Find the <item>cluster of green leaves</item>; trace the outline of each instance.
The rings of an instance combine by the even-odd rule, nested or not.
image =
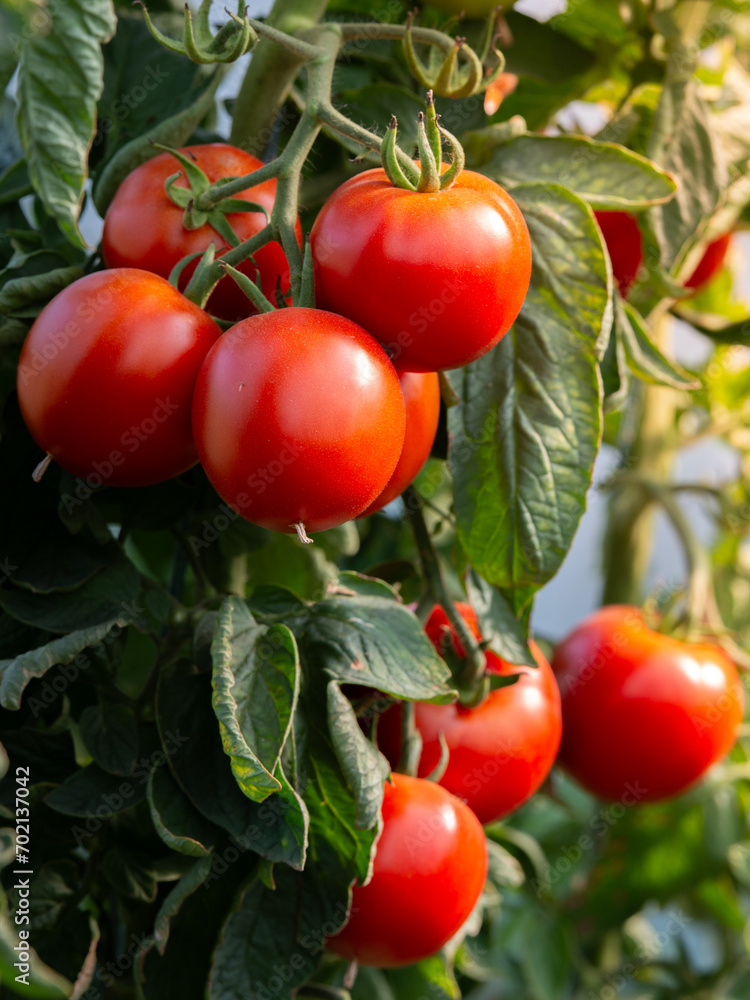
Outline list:
[[[363,688],[410,700],[449,700],[450,675],[403,601],[423,596],[414,547],[404,521],[384,514],[325,533],[309,548],[241,522],[222,504],[198,468],[171,483],[139,490],[95,489],[52,467],[38,486],[28,476],[39,458],[21,420],[12,390],[19,345],[36,314],[56,292],[101,262],[81,238],[79,219],[87,196],[101,215],[122,177],[152,152],[148,139],[176,145],[215,138],[215,93],[223,70],[198,65],[155,44],[138,13],[118,4],[72,2],[49,5],[54,31],[31,27],[32,4],[0,6],[0,80],[19,76],[0,113],[0,331],[3,415],[0,462],[7,488],[0,492],[0,724],[4,751],[0,812],[12,824],[16,766],[31,767],[33,986],[15,985],[11,836],[4,834],[0,856],[7,893],[0,907],[0,988],[46,998],[74,995],[286,1000],[306,980],[341,987],[346,969],[323,955],[324,939],[345,920],[351,885],[369,872],[387,766],[359,727]],[[516,325],[492,353],[449,377],[459,402],[449,410],[450,451],[436,451],[417,487],[441,514],[428,515],[436,542],[454,571],[456,595],[466,584],[502,654],[519,661],[534,595],[558,570],[577,530],[604,430],[613,441],[622,407],[642,382],[686,390],[694,380],[663,356],[645,320],[716,228],[729,226],[748,209],[747,148],[735,132],[747,93],[707,105],[699,77],[665,61],[659,52],[678,28],[668,9],[654,21],[645,3],[581,0],[546,25],[514,11],[507,15],[506,56],[519,85],[491,117],[479,97],[438,103],[446,126],[464,138],[469,165],[511,188],[530,226],[534,263],[530,292]],[[602,816],[601,807],[561,778],[508,823],[490,830],[491,877],[471,939],[416,967],[390,973],[361,969],[351,998],[508,998],[625,997],[746,996],[740,937],[748,917],[747,751],[742,747],[716,781],[674,804]],[[354,121],[381,128],[395,111],[405,147],[422,101],[397,44],[376,40],[346,47],[336,72],[334,100]],[[646,235],[648,273],[627,304],[617,296],[593,210],[639,212]],[[746,490],[721,496],[720,599],[730,626],[747,628],[750,585],[739,589],[734,563],[749,522]],[[306,223],[327,193],[353,171],[353,145],[324,131],[306,168],[303,195]],[[747,342],[747,319],[725,285],[676,308],[725,345]],[[731,345],[717,348],[718,377],[701,372],[703,387],[677,414],[732,412],[746,395],[747,372],[733,368]],[[538,133],[574,98],[611,101],[619,110],[597,138]],[[714,4],[702,46],[729,37],[742,3]],[[372,4],[332,0],[327,18],[372,18]],[[300,93],[294,92],[280,117],[279,141],[294,127]],[[407,6],[394,0],[375,13],[378,20],[404,21]],[[180,32],[168,2],[155,17],[164,31]],[[444,17],[425,8],[423,22],[438,26]],[[739,436],[750,415],[731,425]]]

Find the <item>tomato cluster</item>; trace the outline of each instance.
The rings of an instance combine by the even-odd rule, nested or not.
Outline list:
[[[325,203],[310,235],[320,309],[294,305],[260,313],[228,275],[216,285],[203,312],[166,281],[181,260],[193,255],[177,276],[184,290],[201,254],[212,243],[218,257],[262,231],[274,206],[276,182],[272,179],[242,191],[221,220],[207,214],[187,229],[183,205],[194,211],[193,198],[175,157],[164,151],[136,168],[118,188],[105,219],[101,253],[109,270],[82,279],[61,292],[40,314],[25,343],[17,384],[23,415],[37,443],[66,469],[97,484],[144,485],[172,477],[200,461],[219,494],[240,516],[276,531],[320,531],[378,510],[405,490],[428,457],[437,428],[440,400],[437,371],[471,362],[496,344],[516,317],[528,287],[531,263],[529,235],[519,209],[503,189],[480,175],[464,171],[450,187],[434,193],[400,190],[380,170],[368,171],[342,185]],[[263,165],[256,158],[224,143],[180,149],[186,173],[207,184],[249,174]],[[284,299],[290,284],[290,270],[280,244],[270,241],[239,268],[270,298]],[[211,317],[232,325],[223,335]]]
[[[636,217],[621,211],[596,211],[595,215],[600,228],[611,260],[614,278],[618,285],[620,293],[625,298],[636,279],[644,261],[643,239]],[[690,276],[683,282],[695,295],[708,285],[721,269],[731,243],[732,233],[728,232],[708,244],[703,256]]]

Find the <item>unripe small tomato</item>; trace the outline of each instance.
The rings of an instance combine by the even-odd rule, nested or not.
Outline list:
[[[348,319],[317,309],[293,307],[249,317],[227,330],[206,358],[198,377],[193,404],[193,430],[199,457],[212,484],[229,506],[250,521],[276,531],[291,532],[300,523],[310,532],[325,530],[356,516],[381,493],[398,462],[404,442],[405,408],[397,373],[382,348],[367,332]]]
[[[406,408],[406,421],[404,445],[397,465],[386,487],[360,517],[368,516],[385,506],[402,493],[415,478],[429,457],[435,437],[440,413],[440,392],[439,379],[437,373],[422,373],[400,372],[399,378]]]
[[[113,269],[84,276],[56,295],[35,320],[21,351],[16,381],[21,412],[34,440],[64,468],[93,485],[142,486],[160,482],[182,473],[199,460],[191,432],[191,402],[197,375],[204,358],[222,332],[209,316],[161,277],[139,269]]]
[[[460,801],[436,783],[393,773],[390,783],[386,782],[383,806],[383,829],[376,846],[372,879],[367,885],[354,887],[350,920],[339,933],[328,941],[329,950],[346,959],[354,959],[363,965],[392,968],[415,963],[437,952],[463,925],[476,905],[486,880],[488,859],[484,832],[474,814]]]
[[[586,618],[557,646],[551,663],[561,691],[564,730],[559,761],[589,791],[604,798],[635,804],[668,798],[688,788],[733,747],[743,715],[744,693],[736,668],[721,649],[709,643],[687,643],[649,629],[639,608],[616,605],[602,608]]]

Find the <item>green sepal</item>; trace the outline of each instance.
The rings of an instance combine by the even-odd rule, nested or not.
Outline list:
[[[314,273],[314,264],[309,236],[306,236],[303,257],[301,283],[299,300],[296,304],[302,307],[315,308],[316,303]]]
[[[218,267],[232,278],[240,289],[250,300],[259,313],[264,313],[276,311],[274,306],[265,296],[255,283],[246,275],[224,261],[220,260],[217,263]]]
[[[243,0],[239,0],[237,14],[227,11],[230,18],[219,30],[215,36],[210,32],[209,17],[212,0],[203,0],[193,23],[193,15],[189,5],[185,5],[183,36],[182,41],[171,38],[159,30],[152,21],[144,4],[139,0],[134,0],[142,9],[148,30],[159,43],[170,51],[183,55],[198,64],[232,63],[254,46],[258,38],[245,12]]]
[[[415,191],[417,187],[418,173],[415,165],[413,179],[407,176],[399,161],[397,154],[397,117],[392,116],[381,144],[381,156],[383,168],[389,180],[395,187]]]
[[[418,123],[418,143],[421,171],[417,191],[434,193],[440,190],[440,168],[439,163],[434,154],[427,133],[424,114],[420,112]]]

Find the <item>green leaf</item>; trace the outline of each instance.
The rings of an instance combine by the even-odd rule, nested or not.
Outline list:
[[[0,660],[0,704],[9,709],[19,709],[25,687],[34,678],[41,677],[56,664],[67,665],[85,649],[101,642],[115,625],[121,626],[124,622],[114,619],[93,627],[75,631],[61,638],[55,639],[45,645],[21,654],[11,659]]]
[[[152,870],[146,857],[119,847],[111,847],[104,855],[100,863],[101,873],[119,895],[144,903],[151,903],[156,899],[157,883]]]
[[[305,807],[279,767],[275,775],[282,788],[262,803],[253,802],[241,792],[232,772],[230,762],[222,747],[219,725],[211,706],[211,682],[209,676],[196,674],[190,662],[180,661],[161,669],[157,694],[157,719],[163,743],[172,734],[190,734],[178,751],[169,756],[169,765],[181,788],[196,808],[206,819],[228,831],[243,850],[253,850],[268,860],[281,862],[300,868],[304,866],[307,847],[308,815]]]
[[[182,877],[164,900],[158,912],[154,922],[154,938],[157,949],[162,956],[165,952],[171,929],[172,920],[179,912],[184,902],[205,880],[211,870],[211,857],[200,857],[190,869]]]
[[[467,150],[475,167],[502,184],[511,186],[527,183],[556,183],[568,188],[596,209],[620,209],[631,211],[668,201],[673,197],[676,187],[675,180],[654,162],[620,145],[579,136],[548,136],[527,132],[503,141],[503,124],[471,133],[465,139]],[[501,140],[496,145],[495,135]]]
[[[78,770],[45,797],[45,802],[53,809],[68,816],[85,817],[96,817],[101,821],[106,821],[116,813],[129,808],[143,800],[146,792],[146,779],[127,779],[106,773],[96,764],[91,764],[86,767]]]
[[[18,86],[18,129],[27,159],[31,179],[48,212],[56,219],[66,236],[74,244],[85,245],[78,229],[78,223],[87,171],[88,152],[93,141],[96,107],[103,85],[103,63],[101,44],[114,34],[116,23],[111,0],[69,0],[50,9],[52,21],[50,30],[34,35],[25,42],[20,51]]]
[[[260,802],[282,786],[273,774],[280,762],[281,754],[291,729],[293,715],[299,694],[300,674],[299,660],[294,636],[285,625],[262,626],[257,623],[243,601],[238,598],[228,598],[222,606],[212,647],[213,669],[213,707],[219,722],[223,746],[230,759],[233,773],[242,791],[250,798]]]
[[[610,331],[611,276],[591,210],[573,194],[555,185],[529,185],[516,187],[514,194],[525,215],[531,235],[534,265],[529,292],[517,322],[496,348],[482,358],[449,376],[462,402],[449,410],[450,454],[459,537],[470,562],[487,582],[507,592],[516,591],[515,612],[556,572],[568,550],[584,510],[601,433],[601,386],[597,366],[603,335]]]
[[[198,812],[183,791],[169,768],[161,766],[152,770],[147,789],[147,796],[152,819],[157,832],[165,844],[178,852],[195,857],[204,857],[210,853],[219,833],[218,829]]]
[[[416,964],[401,969],[389,970],[386,976],[394,994],[395,1000],[412,1000],[416,997],[426,996],[433,1000],[460,1000],[461,994],[451,969],[449,969],[443,956],[435,955]]]
[[[35,931],[43,931],[52,928],[57,922],[66,908],[75,897],[75,889],[79,880],[77,865],[68,859],[44,864],[34,879],[29,897],[31,921]]]
[[[569,926],[561,921],[540,920],[539,914],[530,914],[524,926],[525,944],[522,959],[523,972],[530,1000],[558,1000],[566,994],[574,970],[572,942],[570,938],[571,932]]]
[[[353,791],[357,804],[355,826],[359,829],[370,829],[377,821],[384,796],[384,782],[390,772],[388,761],[365,735],[360,727],[355,713],[349,700],[341,691],[338,682],[331,680],[327,688],[328,723],[334,749],[340,766]]]
[[[116,775],[128,776],[135,764],[139,746],[138,725],[132,710],[127,706],[121,703],[104,700],[100,704],[85,708],[79,721],[80,735],[87,749],[97,764],[104,770]]]
[[[320,665],[329,677],[341,682],[366,685],[402,699],[447,702],[456,697],[449,686],[449,671],[427,638],[417,618],[406,607],[386,597],[361,595],[353,597],[334,595],[310,606],[307,619],[296,629],[305,660]]]
[[[0,312],[17,314],[22,311],[26,315],[30,308],[36,315],[43,306],[62,290],[84,275],[84,270],[74,265],[55,269],[40,275],[15,278],[5,283],[0,291]]]
[[[649,147],[649,155],[677,179],[679,188],[673,201],[649,210],[648,218],[661,248],[661,264],[671,270],[700,234],[704,224],[716,209],[726,180],[726,170],[718,160],[708,107],[699,95],[696,82],[691,79],[671,83],[662,89]]]
[[[117,622],[122,625],[131,624],[139,618],[143,611],[136,603],[140,585],[139,575],[132,563],[124,561],[117,565],[104,569],[73,591],[36,594],[23,590],[1,589],[0,594],[0,606],[19,621],[55,632],[67,632],[90,629],[103,624]]]
[[[616,335],[621,338],[628,367],[632,373],[645,382],[658,385],[665,385],[676,389],[689,390],[700,388],[700,383],[677,365],[666,358],[653,341],[644,320],[633,306],[625,302],[618,296],[616,304]]]
[[[535,662],[529,650],[527,632],[523,624],[514,614],[506,598],[498,591],[484,580],[472,569],[467,575],[466,584],[468,600],[476,613],[481,635],[489,644],[489,648],[508,663],[534,666]]]

